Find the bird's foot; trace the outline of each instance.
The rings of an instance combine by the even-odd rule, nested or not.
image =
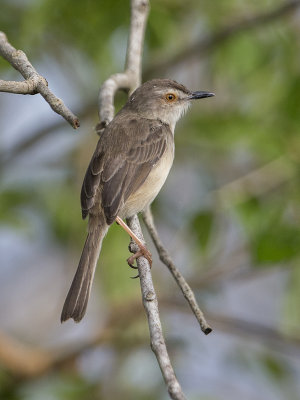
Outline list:
[[[130,235],[133,241],[130,243],[129,247],[129,251],[134,252],[133,248],[132,247],[133,242],[135,242],[139,247],[139,250],[136,252],[130,257],[127,260],[128,265],[132,268],[137,269],[137,268],[134,264],[134,260],[141,256],[145,257],[148,261],[150,265],[150,269],[152,265],[152,256],[148,249],[146,247],[141,241],[135,234],[119,216],[117,216],[115,222],[119,225]],[[140,276],[138,275],[134,277],[132,278],[136,278]]]
[[[127,259],[127,262],[130,267],[134,269],[137,269],[137,266],[134,265],[134,261],[138,258],[142,256],[146,258],[148,261],[150,265],[150,269],[152,266],[152,256],[149,250],[144,246],[143,246],[135,253]],[[139,275],[135,275],[137,276],[131,277],[134,279],[139,277]]]

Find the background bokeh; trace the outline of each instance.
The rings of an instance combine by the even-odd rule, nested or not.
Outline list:
[[[178,378],[188,399],[223,400],[298,400],[300,391],[300,187],[299,183],[300,169],[300,2],[279,0],[242,1],[152,0],[145,41],[143,80],[161,76],[176,79],[190,88],[214,91],[217,97],[197,102],[176,128],[176,161],[164,187],[153,206],[155,220],[162,239],[182,273],[190,283],[215,332],[205,337],[168,271],[159,261],[148,235],[147,240],[154,256],[153,277],[159,299],[161,316],[168,348]],[[1,176],[0,231],[0,400],[89,400],[168,399],[156,360],[150,349],[148,329],[142,305],[138,280],[131,280],[132,272],[126,265],[128,237],[118,226],[112,226],[105,240],[87,313],[81,324],[59,322],[61,308],[79,259],[86,232],[86,223],[81,220],[79,194],[84,173],[97,141],[94,127],[97,123],[97,98],[100,85],[110,74],[123,70],[130,14],[129,1],[1,0],[0,28],[16,48],[21,48],[40,73],[48,80],[50,88],[80,117],[81,127],[76,132],[39,96],[25,96],[0,93],[0,172]],[[0,79],[19,80],[21,76],[0,58]],[[121,92],[116,99],[117,109],[127,100]]]

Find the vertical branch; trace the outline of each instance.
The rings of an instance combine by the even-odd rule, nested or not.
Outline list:
[[[170,361],[163,334],[159,313],[157,297],[154,289],[150,267],[148,260],[143,257],[138,257],[137,263],[141,287],[143,303],[147,315],[150,334],[150,340],[151,348],[157,359],[171,398],[178,400],[185,400],[185,398]],[[136,234],[139,239],[144,242],[144,238],[142,232],[138,217],[136,215],[126,220],[132,231]],[[133,242],[131,244],[132,250],[137,251],[138,249],[137,245]]]
[[[133,85],[130,89],[132,91],[141,84],[141,72],[142,56],[144,39],[144,35],[146,26],[146,22],[149,10],[149,2],[146,0],[137,0],[139,1],[133,0],[131,2],[131,20],[128,43],[127,51],[126,55],[125,68],[126,74],[130,75],[132,80]]]
[[[149,8],[149,0],[131,0],[131,20],[125,67],[125,73],[118,73],[113,75],[103,83],[99,95],[99,109],[100,123],[97,128],[99,134],[113,118],[114,114],[114,96],[118,89],[128,89],[131,93],[141,82],[141,64],[145,29]],[[175,400],[184,400],[185,397],[175,375],[173,368],[170,361],[163,335],[159,314],[157,299],[152,279],[149,262],[142,256],[137,259],[143,303],[147,315],[150,334],[151,347],[157,359],[171,398]],[[131,229],[143,243],[144,240],[138,217],[134,216],[128,222]]]
[[[141,83],[141,64],[143,48],[144,36],[147,18],[149,11],[149,4],[148,0],[131,0],[131,19],[129,36],[126,55],[125,72],[114,74],[103,83],[99,93],[99,102],[100,132],[104,129],[107,124],[114,118],[114,97],[117,91],[121,89],[127,89],[131,91],[135,90]]]

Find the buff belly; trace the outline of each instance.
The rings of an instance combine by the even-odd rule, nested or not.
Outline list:
[[[158,194],[162,187],[168,175],[172,165],[174,157],[174,149],[171,145],[159,161],[153,168],[145,181],[139,189],[131,195],[127,200],[125,205],[121,209],[119,214],[122,218],[126,218],[138,213],[139,212],[144,210],[147,206],[151,204]]]

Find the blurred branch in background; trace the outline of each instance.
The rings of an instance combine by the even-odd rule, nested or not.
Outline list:
[[[13,375],[19,377],[21,376],[26,379],[29,379],[39,374],[47,369],[53,362],[53,356],[49,353],[43,350],[28,346],[9,336],[3,332],[0,332],[0,363]]]
[[[290,335],[270,327],[254,322],[219,314],[209,313],[209,319],[216,325],[217,329],[232,334],[237,335],[261,344],[265,344],[273,350],[297,356],[300,354],[300,338],[297,336]]]
[[[127,347],[147,342],[147,338],[144,332],[131,333],[131,335],[124,339],[124,333],[129,325],[133,324],[143,317],[142,309],[140,305],[140,301],[136,300],[111,308],[109,317],[106,322],[106,325],[97,330],[88,341],[69,348],[64,347],[51,352],[21,343],[17,340],[13,339],[0,331],[0,363],[14,376],[20,380],[29,381],[45,374],[51,370],[59,370],[76,363],[76,360],[86,352],[100,345],[117,343],[124,340],[128,342]],[[294,336],[259,323],[229,316],[210,312],[208,316],[218,330],[235,335],[255,343],[264,344],[273,351],[284,354],[298,356],[300,344],[300,340],[298,336]],[[174,298],[167,298],[162,296],[160,300],[161,305],[182,313],[187,313],[188,310]]]
[[[15,49],[8,41],[5,34],[0,31],[0,54],[26,79],[22,82],[12,81],[6,81],[0,80],[0,91],[18,94],[35,94],[40,93],[54,111],[65,119],[75,129],[80,127],[79,120],[65,105],[62,100],[55,96],[48,87],[46,79],[39,74],[37,72],[31,64],[23,51]]]
[[[231,182],[222,186],[222,187],[214,192],[215,201],[216,201],[219,207],[224,208],[232,207],[248,199],[252,196],[259,197],[292,179],[296,173],[292,165],[292,161],[285,156],[281,156],[267,164],[250,172]]]
[[[142,309],[139,301],[129,302],[111,309],[109,317],[107,318],[105,326],[96,330],[89,340],[75,346],[60,348],[50,351],[39,349],[35,346],[27,345],[9,336],[5,333],[0,331],[0,364],[6,368],[12,375],[24,380],[28,380],[33,379],[46,373],[50,370],[54,370],[62,368],[66,365],[72,364],[80,356],[86,351],[101,344],[108,343],[117,342],[120,338],[128,325],[142,316]],[[137,343],[137,338],[132,338],[132,343]]]
[[[198,58],[202,57],[207,53],[239,33],[262,26],[272,22],[277,19],[282,18],[290,14],[300,6],[300,0],[292,0],[286,2],[270,11],[242,19],[222,29],[217,32],[200,39],[195,43],[185,47],[176,54],[151,65],[145,69],[145,76],[155,76],[164,72],[175,65],[177,65],[194,57]]]
[[[176,54],[168,58],[158,62],[146,67],[143,74],[146,78],[154,76],[159,77],[169,68],[177,65],[191,57],[195,57],[199,58],[204,56],[215,48],[241,32],[263,26],[267,23],[271,23],[275,20],[289,15],[300,6],[300,0],[291,0],[270,11],[242,19],[204,38],[201,37],[197,42],[189,46],[187,46]],[[63,124],[55,122],[46,127],[37,129],[30,137],[25,139],[13,148],[9,156],[9,161],[13,160],[17,156],[18,156],[48,135],[63,126]],[[90,108],[96,107],[96,101],[93,101],[87,105],[84,105],[82,109],[78,111],[81,120],[87,118],[90,114]],[[120,82],[120,87],[125,86],[126,81]],[[110,84],[115,85],[111,80]]]
[[[64,128],[65,122],[61,120],[51,123],[46,126],[42,127],[39,126],[35,129],[31,129],[30,135],[26,134],[24,139],[20,138],[20,139],[9,152],[2,152],[5,154],[0,153],[0,168],[4,168],[7,166],[9,166],[12,161],[34,146],[54,132]],[[85,104],[78,112],[79,117],[81,121],[89,118],[93,116],[94,112],[94,107],[96,110],[96,104],[93,100],[93,102]]]
[[[195,298],[203,306],[207,319],[214,327],[214,333],[207,338],[199,333],[199,325],[178,288],[153,252],[156,267],[151,270],[159,299],[160,311],[169,352],[177,374],[188,398],[234,400],[241,399],[274,400],[298,398],[300,369],[299,359],[300,305],[300,205],[299,172],[300,148],[299,1],[281,0],[244,3],[236,0],[215,3],[189,0],[185,2],[152,2],[145,43],[145,64],[143,80],[164,75],[196,87],[204,81],[218,93],[215,106],[204,105],[202,113],[195,108],[182,123],[176,136],[176,161],[166,185],[153,206],[157,228],[172,257],[194,290]],[[78,201],[79,180],[97,139],[92,135],[81,135],[76,140],[63,129],[70,129],[63,119],[54,116],[39,95],[32,98],[1,94],[1,150],[0,161],[2,177],[0,247],[1,260],[0,399],[10,400],[54,398],[62,400],[161,399],[168,397],[156,360],[149,350],[149,335],[138,282],[129,279],[130,271],[123,265],[125,256],[127,237],[117,226],[112,226],[104,245],[89,312],[83,324],[60,325],[57,319],[64,291],[65,276],[71,274],[77,257],[83,233]],[[123,65],[130,15],[127,2],[89,2],[86,8],[81,2],[50,0],[35,2],[7,2],[1,3],[0,24],[12,43],[18,43],[36,67],[51,83],[54,93],[59,87],[87,131],[97,123],[97,82],[104,80]],[[116,81],[110,81],[109,94],[117,110],[124,102],[128,89],[117,93]],[[0,56],[0,66],[5,78],[16,72]]]

